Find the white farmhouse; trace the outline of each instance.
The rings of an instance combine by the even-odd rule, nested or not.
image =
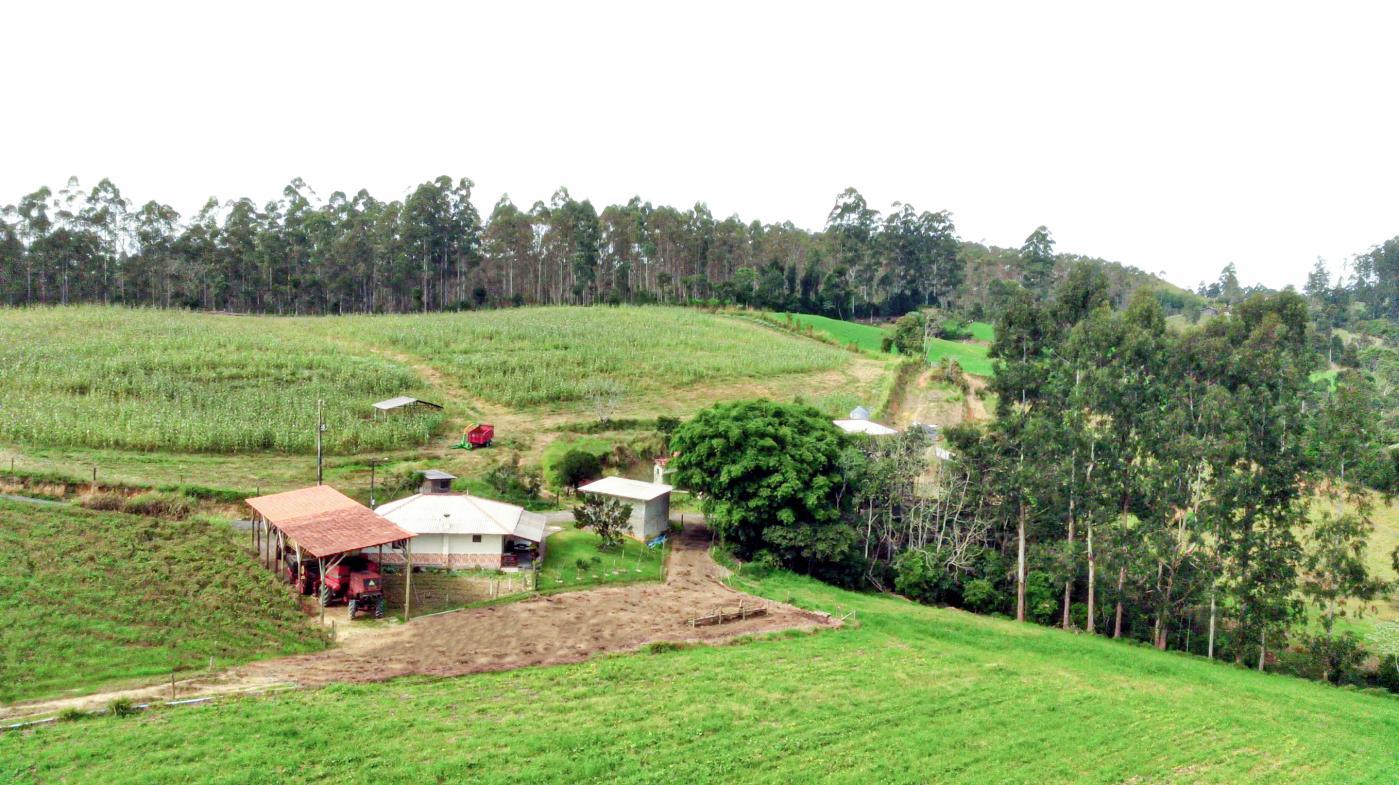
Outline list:
[[[546,522],[543,516],[514,505],[453,492],[450,484],[455,477],[443,471],[423,472],[424,480],[420,493],[379,506],[375,512],[400,527],[416,534],[413,547],[414,564],[458,569],[479,568],[493,569],[530,566],[543,557]],[[386,553],[385,562],[392,563],[396,555]]]
[[[646,542],[665,532],[669,521],[669,496],[674,487],[664,484],[652,483],[619,477],[607,477],[580,487],[578,491],[617,498],[631,505],[633,511],[630,517],[631,535]]]

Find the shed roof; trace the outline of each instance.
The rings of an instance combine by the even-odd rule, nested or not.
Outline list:
[[[418,404],[429,406],[434,408],[441,409],[441,405],[407,396],[399,396],[374,403],[372,407],[385,411],[411,405]]]
[[[513,536],[536,542],[543,541],[546,519],[542,515],[527,511],[518,506],[463,494],[418,494],[381,505],[376,512],[395,524],[418,534],[493,534]]]
[[[847,419],[832,421],[836,426],[848,433],[859,433],[877,436],[893,435],[897,433],[895,429],[869,420]]]
[[[868,409],[862,406],[856,406],[849,414],[849,419],[854,420],[867,420],[870,418],[871,414]]]
[[[455,480],[456,476],[443,471],[431,469],[416,472],[425,478],[432,480]]]
[[[396,525],[329,486],[322,485],[248,499],[248,504],[305,551],[318,558],[410,539],[415,534]]]
[[[579,491],[607,495],[622,498],[641,501],[649,501],[669,493],[673,490],[673,486],[663,484],[653,483],[613,476],[603,478],[578,488]]]

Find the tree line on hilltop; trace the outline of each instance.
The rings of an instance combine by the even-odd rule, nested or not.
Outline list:
[[[250,199],[210,200],[191,217],[155,200],[136,206],[108,179],[87,190],[73,180],[57,192],[43,187],[0,209],[0,301],[8,305],[102,303],[282,314],[411,312],[544,304],[659,303],[730,304],[858,318],[896,316],[922,306],[957,306],[978,315],[992,311],[1020,278],[1041,291],[1077,257],[1057,253],[1047,228],[1035,229],[1021,249],[1002,249],[961,241],[950,213],[922,211],[903,203],[879,213],[853,188],[839,194],[822,230],[808,231],[789,222],[773,223],[714,217],[703,203],[685,210],[634,199],[599,209],[562,189],[525,209],[503,196],[485,217],[472,201],[473,182],[442,177],[420,185],[402,200],[383,201],[362,190],[352,195],[337,191],[322,201],[300,178],[288,184],[279,199],[261,205]],[[1138,288],[1160,282],[1135,268],[1100,261],[1119,304]],[[1168,307],[1177,311],[1192,294],[1162,286]]]

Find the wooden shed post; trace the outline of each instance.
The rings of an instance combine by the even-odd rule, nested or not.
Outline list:
[[[405,541],[405,580],[404,617],[405,624],[410,619],[411,601],[412,552],[411,549],[411,539]]]

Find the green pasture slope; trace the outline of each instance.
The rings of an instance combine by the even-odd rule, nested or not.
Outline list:
[[[965,342],[934,339],[930,342],[929,361],[935,364],[946,358],[955,359],[965,372],[986,377],[994,375],[994,365],[988,357],[988,343],[994,339],[994,327],[987,322],[973,322],[966,325],[974,342]],[[880,351],[883,339],[887,331],[880,327],[807,314],[786,314],[798,324],[823,333],[845,345],[854,344],[863,350],[876,352]]]
[[[0,702],[51,696],[66,691],[91,692],[109,682],[163,677],[175,669],[207,669],[210,657],[220,667],[266,655],[299,653],[324,646],[298,610],[293,598],[238,545],[226,524],[192,520],[175,522],[115,513],[98,513],[67,505],[39,505],[0,499],[0,548],[7,556],[0,580]]]
[[[653,650],[570,665],[448,679],[415,678],[375,685],[346,685],[124,718],[101,718],[0,735],[0,780],[22,784],[70,781],[117,783],[473,782],[482,785],[610,783],[1033,783],[1338,783],[1392,785],[1399,761],[1399,701],[1095,638],[843,591],[781,573],[756,586],[764,595],[835,613],[856,612],[848,629],[750,640],[744,645]]]
[[[843,345],[848,346],[852,344],[865,351],[878,352],[882,351],[882,341],[887,332],[881,327],[836,319],[812,314],[788,313],[781,316],[790,319],[803,328],[808,327],[815,331],[823,333]]]

